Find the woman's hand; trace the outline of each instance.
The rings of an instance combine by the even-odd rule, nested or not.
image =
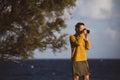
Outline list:
[[[88,40],[88,33],[86,29],[85,28],[84,33],[85,39]]]

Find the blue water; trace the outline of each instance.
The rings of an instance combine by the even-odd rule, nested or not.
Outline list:
[[[19,63],[9,62],[0,62],[0,80],[72,80],[72,76],[70,60],[28,60],[30,61],[22,62],[24,61],[19,61]],[[89,64],[89,65],[91,72],[90,80],[120,80],[120,60],[101,60],[97,59],[99,60],[88,60]],[[82,80],[82,78],[80,79]]]

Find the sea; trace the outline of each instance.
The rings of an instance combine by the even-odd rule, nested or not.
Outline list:
[[[74,80],[72,79],[73,77],[71,68],[71,64],[69,59],[38,59],[36,60],[31,60],[23,61],[19,60],[16,62],[0,62],[0,80]],[[90,69],[91,74],[90,76],[90,80],[120,80],[120,60],[118,59],[89,59],[88,61]],[[83,80],[83,77],[81,77],[80,80]]]

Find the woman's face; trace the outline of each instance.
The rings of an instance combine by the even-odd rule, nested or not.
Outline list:
[[[79,29],[78,29],[80,32],[84,30],[85,29],[84,25],[80,25]]]
[[[76,30],[77,33],[82,33],[85,28],[84,25],[80,25]]]

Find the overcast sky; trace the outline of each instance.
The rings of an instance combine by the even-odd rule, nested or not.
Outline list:
[[[55,54],[51,53],[53,52],[47,51],[43,53],[42,53],[36,50],[35,52],[35,56],[33,56],[37,59],[46,59],[50,58],[55,59],[63,58],[66,59],[70,59],[71,55],[71,50],[69,42],[69,36],[75,33],[74,28],[75,24],[78,22],[84,22],[86,27],[86,28],[90,29],[91,33],[90,33],[89,37],[91,41],[91,50],[87,51],[88,60],[89,59],[97,58],[102,59],[116,59],[120,58],[120,0],[77,0],[76,3],[76,7],[75,7],[71,10],[72,14],[70,17],[67,13],[66,13],[64,17],[68,19],[66,21],[67,25],[67,28],[61,32],[65,33],[64,32],[70,35],[66,38],[68,38],[68,50],[63,51],[62,53]]]

